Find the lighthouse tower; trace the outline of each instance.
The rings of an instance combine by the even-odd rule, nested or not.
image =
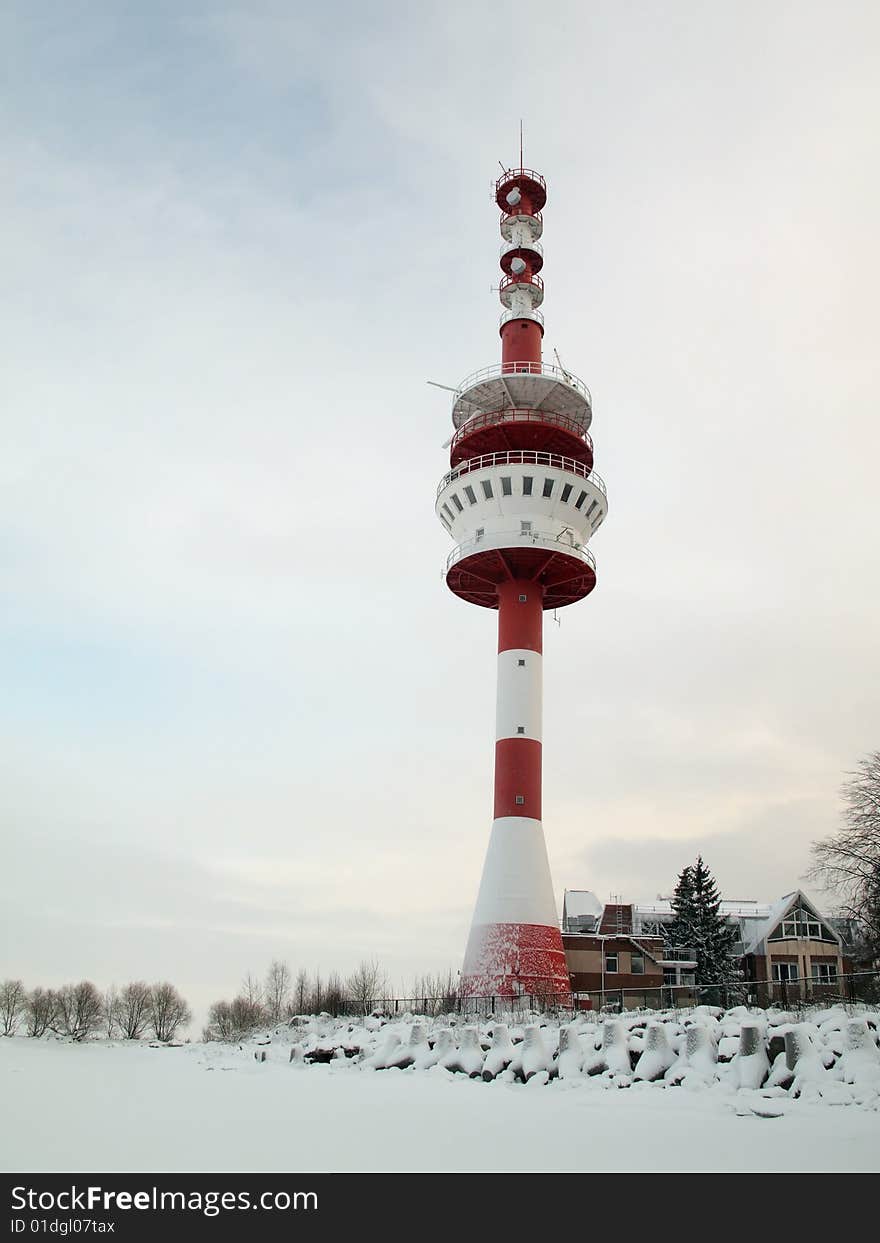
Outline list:
[[[461,600],[498,612],[497,702],[493,823],[462,973],[462,993],[473,996],[553,995],[570,991],[542,826],[542,636],[544,612],[581,601],[596,586],[595,562],[586,545],[608,511],[605,486],[593,469],[591,394],[572,373],[542,360],[544,283],[542,237],[546,184],[540,173],[521,167],[508,170],[496,181],[495,198],[501,213],[501,362],[471,374],[455,392],[450,468],[439,485],[435,512],[456,544],[446,563],[446,584]]]

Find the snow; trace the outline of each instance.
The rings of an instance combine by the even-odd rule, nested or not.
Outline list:
[[[781,1034],[764,1013],[740,1008],[727,1012],[631,1014],[600,1022],[582,1017],[564,1026],[536,1014],[524,1025],[457,1023],[456,1017],[342,1020],[321,1016],[263,1033],[239,1045],[197,1043],[165,1048],[138,1042],[0,1039],[0,1069],[7,1124],[0,1140],[0,1162],[6,1171],[454,1171],[831,1170],[880,1171],[880,1016],[873,1012],[824,1011],[787,1026],[784,1051],[768,1061],[769,1040]],[[737,1049],[730,1062],[715,1061],[719,1033]]]

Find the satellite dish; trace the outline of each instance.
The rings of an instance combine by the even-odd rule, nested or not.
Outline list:
[[[506,195],[506,202],[511,206],[515,206],[519,204],[521,200],[520,192],[516,186]]]
[[[511,263],[511,271],[517,275],[521,275],[526,269],[526,264],[523,259],[519,257],[515,257]]]

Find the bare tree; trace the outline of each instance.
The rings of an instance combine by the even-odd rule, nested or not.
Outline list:
[[[315,972],[314,978],[311,984],[305,1009],[316,1014],[321,1012],[324,1008],[324,988],[321,976],[320,970]]]
[[[388,983],[386,975],[375,958],[368,960],[363,960],[346,981],[346,991],[353,1010],[366,1015],[388,993]]]
[[[216,1002],[210,1007],[208,1024],[203,1033],[204,1039],[213,1040],[233,1041],[241,1039],[265,1023],[266,1013],[263,1007],[243,995],[239,995],[231,1003],[224,1000]]]
[[[323,999],[323,1008],[335,1016],[344,1013],[350,1008],[343,983],[338,973],[332,972],[329,976]]]
[[[413,1003],[429,1015],[437,1015],[455,1010],[458,996],[458,984],[455,972],[451,968],[444,972],[439,972],[435,975],[428,973],[415,978],[411,987]]]
[[[5,979],[0,986],[0,1026],[3,1036],[10,1036],[15,1033],[20,1019],[25,1010],[27,995],[23,982],[19,979]]]
[[[857,922],[863,930],[869,951],[874,955],[880,954],[880,751],[875,751],[864,758],[841,788],[843,803],[840,826],[836,832],[812,845],[813,863],[807,875],[826,889],[837,894],[841,901],[842,913]]]
[[[167,982],[155,983],[150,989],[149,1010],[149,1023],[156,1039],[165,1043],[172,1040],[180,1027],[190,1022],[192,1015],[186,1002],[173,985]]]
[[[58,1002],[57,994],[52,989],[46,990],[38,987],[27,997],[26,1010],[26,1029],[29,1037],[41,1037],[47,1030],[52,1028],[57,1016]]]
[[[291,1004],[293,1013],[301,1014],[305,1012],[307,1006],[309,995],[309,982],[307,973],[304,969],[300,969],[297,974],[294,984]]]
[[[94,984],[89,981],[82,981],[78,984],[64,986],[57,992],[57,1007],[52,1029],[77,1041],[83,1041],[96,1030],[101,1020],[102,1006],[101,996]]]
[[[115,985],[111,985],[102,995],[101,1002],[101,1019],[107,1039],[112,1039],[118,1028],[119,1006],[119,992]]]
[[[117,1020],[122,1037],[129,1040],[137,1040],[141,1038],[149,1025],[150,1017],[150,988],[144,981],[134,981],[125,986],[118,998]]]
[[[264,1002],[263,988],[259,980],[249,971],[243,980],[240,995],[245,997],[251,1003],[257,1005],[262,1006]]]
[[[289,1002],[291,986],[291,971],[289,966],[286,962],[279,960],[273,960],[267,972],[264,993],[264,1003],[268,1019],[272,1023],[280,1022],[285,1013]]]

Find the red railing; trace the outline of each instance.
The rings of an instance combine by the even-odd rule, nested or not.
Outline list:
[[[526,288],[531,287],[537,288],[543,295],[544,289],[544,283],[542,278],[538,275],[533,275],[525,278],[512,276],[506,276],[502,281],[499,287],[499,294],[502,295],[508,290],[514,287]]]
[[[576,437],[591,451],[593,447],[589,434],[574,420],[564,415],[532,409],[509,408],[477,414],[470,419],[456,432],[450,445],[452,454],[462,440],[476,432],[490,427],[512,423],[530,423],[555,427]]]
[[[534,170],[520,167],[506,170],[502,176],[498,178],[495,184],[495,194],[497,195],[501,187],[518,178],[527,178],[537,184],[546,192],[546,180],[541,174]]]

